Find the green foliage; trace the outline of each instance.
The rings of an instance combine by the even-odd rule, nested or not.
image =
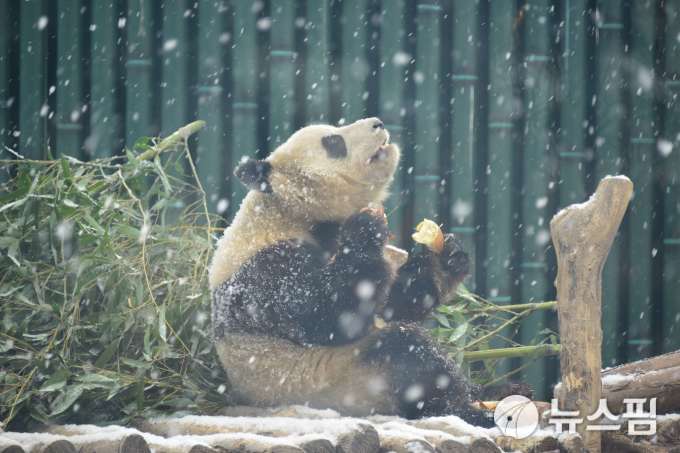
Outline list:
[[[212,247],[212,220],[205,207],[205,198],[184,139],[196,130],[189,130],[159,144],[148,138],[139,140],[137,148],[127,151],[127,157],[82,162],[66,157],[51,161],[13,161],[14,179],[0,187],[0,422],[13,429],[24,429],[36,422],[124,422],[135,416],[176,411],[209,412],[227,404],[224,394],[226,380],[217,361],[209,337],[210,301],[207,280],[208,262]]]
[[[464,369],[473,380],[479,384],[488,385],[498,382],[520,371],[533,360],[548,355],[556,354],[559,350],[557,334],[548,328],[538,332],[529,345],[523,346],[513,340],[519,328],[521,319],[537,310],[550,310],[556,308],[556,302],[545,302],[510,305],[498,305],[470,292],[461,284],[454,299],[438,307],[432,315],[437,324],[431,331],[456,362],[468,365]],[[500,361],[523,356],[530,361],[500,376],[496,370]],[[470,362],[476,362],[475,367],[469,366]]]

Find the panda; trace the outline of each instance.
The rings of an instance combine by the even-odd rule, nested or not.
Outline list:
[[[389,141],[389,133],[378,118],[366,118],[344,126],[312,125],[300,129],[264,160],[244,159],[234,173],[249,190],[232,222],[218,242],[208,274],[212,298],[212,320],[217,353],[227,374],[233,397],[242,404],[261,406],[303,404],[319,408],[331,408],[353,417],[374,414],[396,415],[408,418],[454,414],[473,424],[489,426],[488,418],[472,406],[473,388],[457,367],[418,324],[453,291],[468,273],[469,259],[452,235],[446,235],[444,251],[439,256],[424,248],[413,251],[398,271],[389,261],[385,249],[389,234],[385,216],[379,205],[384,201],[399,161],[400,149]],[[376,315],[387,322],[379,329],[374,322]]]

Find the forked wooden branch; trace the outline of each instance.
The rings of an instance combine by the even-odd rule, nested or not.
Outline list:
[[[556,279],[559,327],[561,343],[560,362],[562,381],[562,393],[559,405],[561,410],[577,410],[584,422],[576,426],[583,439],[585,447],[592,453],[600,453],[600,432],[587,430],[587,416],[594,413],[601,397],[601,351],[602,341],[601,318],[601,275],[603,266],[634,189],[632,182],[625,176],[608,177],[600,182],[595,192],[588,201],[567,207],[554,216],[550,223],[551,234],[557,256],[558,272]]]

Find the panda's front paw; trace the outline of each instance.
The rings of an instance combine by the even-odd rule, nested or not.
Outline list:
[[[387,223],[387,219],[382,209],[366,208],[346,220],[342,227],[341,234],[341,247],[350,248],[344,253],[361,252],[381,252],[389,237],[389,231]]]
[[[453,234],[446,234],[444,237],[444,247],[442,252],[439,257],[443,269],[457,282],[461,282],[470,272],[470,259],[467,253],[462,249],[462,245]]]

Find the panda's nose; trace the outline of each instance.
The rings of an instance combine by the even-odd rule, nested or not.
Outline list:
[[[377,119],[376,119],[373,124],[373,126],[372,126],[374,130],[380,129],[384,129],[385,128],[384,124],[381,120]]]

